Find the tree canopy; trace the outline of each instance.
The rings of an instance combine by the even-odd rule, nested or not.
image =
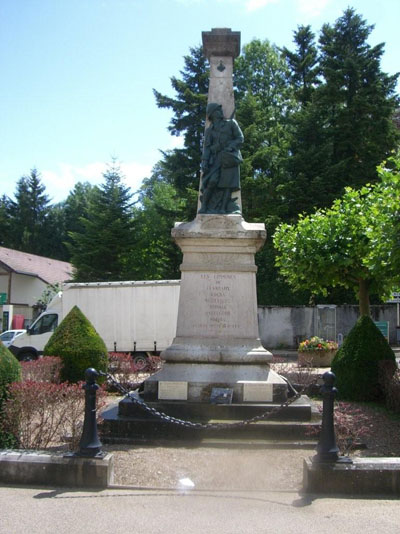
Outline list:
[[[294,289],[308,289],[314,293],[321,293],[325,295],[330,287],[341,286],[352,289],[358,297],[361,315],[369,315],[369,296],[372,292],[383,298],[390,296],[391,291],[400,284],[400,206],[398,200],[400,196],[400,157],[389,159],[387,164],[379,167],[380,182],[365,186],[358,190],[348,187],[340,199],[335,200],[331,208],[320,210],[311,215],[302,216],[296,225],[280,224],[274,235],[274,244],[278,252],[276,262],[282,273]]]
[[[293,225],[319,210],[320,215],[344,195],[359,195],[363,203],[371,185],[379,181],[377,166],[389,157],[399,146],[399,98],[396,92],[397,75],[391,77],[380,69],[384,45],[371,46],[368,41],[374,27],[349,7],[334,23],[324,25],[316,36],[309,26],[299,26],[294,32],[293,49],[280,49],[268,40],[254,39],[245,45],[234,66],[234,85],[237,119],[246,139],[242,151],[241,179],[243,214],[247,221],[265,223],[268,235],[272,235],[279,224]],[[137,202],[133,205],[129,188],[123,186],[119,169],[114,165],[103,175],[105,182],[98,188],[79,182],[65,201],[55,205],[51,204],[37,170],[19,180],[14,201],[4,195],[0,199],[0,245],[73,262],[80,280],[179,278],[180,252],[170,237],[170,231],[175,221],[192,220],[196,215],[209,74],[208,65],[201,46],[190,48],[179,75],[171,77],[172,97],[154,89],[156,106],[172,111],[168,127],[171,134],[183,138],[183,147],[161,152],[161,157],[143,183]],[[306,304],[310,296],[308,288],[295,292],[275,266],[276,250],[270,238],[256,256],[258,299],[261,304]],[[334,301],[339,294],[328,290],[325,298]]]
[[[125,280],[129,269],[129,252],[134,242],[133,221],[131,213],[131,194],[128,187],[124,186],[122,182],[123,177],[118,166],[114,162],[103,175],[104,183],[92,192],[85,215],[79,219],[83,230],[69,232],[72,241],[68,245],[71,255],[71,260],[75,268],[74,278],[78,281],[83,282],[96,280],[100,281]]]

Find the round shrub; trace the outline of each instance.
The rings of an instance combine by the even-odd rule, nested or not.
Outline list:
[[[0,406],[1,408],[2,401],[6,398],[9,384],[13,382],[19,381],[21,378],[21,367],[19,362],[9,350],[5,347],[0,340]]]
[[[361,316],[349,334],[334,358],[331,368],[337,378],[336,382],[339,398],[344,398],[349,400],[366,401],[379,400],[383,395],[380,383],[379,362],[383,360],[390,360],[396,362],[394,353],[387,342],[385,338],[369,316]]]
[[[74,382],[84,380],[85,370],[90,367],[94,368],[98,371],[106,371],[108,354],[104,342],[88,319],[84,315],[78,307],[74,306],[57,328],[44,348],[44,354],[47,356],[59,356],[62,360],[61,378],[63,381]]]

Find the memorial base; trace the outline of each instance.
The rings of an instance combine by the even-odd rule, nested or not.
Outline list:
[[[231,403],[250,403],[259,402],[263,403],[284,402],[287,397],[287,384],[282,377],[270,369],[268,365],[246,364],[248,365],[229,363],[225,364],[207,363],[177,363],[165,362],[163,369],[145,381],[142,396],[144,401],[156,401],[175,400],[211,404],[213,391],[216,388],[232,390]]]

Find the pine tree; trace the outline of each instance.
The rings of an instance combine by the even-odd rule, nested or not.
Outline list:
[[[10,222],[12,201],[4,194],[0,199],[0,246],[10,248],[11,244],[11,220]]]
[[[114,162],[103,175],[104,183],[99,187],[95,187],[90,196],[86,215],[80,218],[82,230],[68,232],[72,242],[67,244],[71,254],[71,261],[76,270],[74,277],[79,282],[118,280],[128,279],[129,267],[128,259],[134,242],[133,222],[131,210],[131,194],[129,188],[123,185],[120,169]]]
[[[393,117],[399,101],[395,93],[397,75],[390,76],[382,72],[380,64],[384,48],[383,42],[371,48],[367,40],[373,29],[373,25],[368,25],[352,8],[348,8],[333,26],[325,24],[322,29],[320,39],[321,60],[320,65],[324,82],[318,90],[316,103],[324,118],[325,128],[328,132],[331,152],[329,167],[324,177],[330,201],[341,194],[345,185],[358,187],[377,180],[376,166],[385,159],[396,146],[398,135],[393,122]]]
[[[48,252],[47,247],[47,240],[43,238],[46,234],[47,219],[49,212],[49,198],[45,191],[45,186],[42,184],[40,174],[36,169],[32,169],[29,176],[23,176],[17,183],[17,187],[15,195],[16,201],[10,206],[12,235],[10,243],[13,248],[26,252],[45,256]]]
[[[315,89],[320,84],[319,77],[318,50],[315,43],[315,34],[311,31],[311,27],[309,26],[299,26],[296,32],[294,32],[294,42],[296,46],[295,52],[291,52],[285,46],[283,49],[283,57],[285,58],[290,69],[290,79],[295,89],[295,96],[300,106],[303,107],[312,101],[313,94]]]
[[[160,93],[154,89],[154,93],[158,107],[172,110],[173,114],[168,128],[172,135],[184,137],[184,148],[162,152],[163,156],[157,167],[162,170],[164,181],[175,187],[181,198],[190,199],[188,204],[185,218],[193,218],[197,209],[197,194],[199,186],[202,142],[204,131],[208,89],[208,81],[209,73],[202,47],[190,48],[190,54],[184,57],[184,69],[180,72],[181,79],[174,76],[171,80],[171,84],[176,94],[175,98],[169,97]]]

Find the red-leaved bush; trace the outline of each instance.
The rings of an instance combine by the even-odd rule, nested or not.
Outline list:
[[[49,382],[37,382],[30,380],[11,384],[9,398],[3,407],[4,418],[3,423],[4,429],[14,435],[20,448],[27,449],[44,449],[53,445],[58,445],[67,439],[70,449],[76,449],[81,435],[84,415],[85,393],[82,387],[83,383],[73,384],[66,383],[56,384]],[[97,392],[98,408],[104,406],[106,393],[102,387]]]
[[[157,356],[137,356],[121,352],[109,352],[109,358],[108,367],[109,371],[118,381],[121,385],[128,389],[137,387],[144,379],[142,373],[151,374],[158,370],[161,365],[161,359]]]
[[[370,413],[361,407],[348,402],[335,402],[334,411],[334,426],[337,446],[342,454],[348,454],[354,449],[361,444],[362,439],[368,437],[372,431],[373,421]],[[320,432],[314,427],[310,429],[309,435],[313,435]],[[322,411],[322,406],[318,408]]]
[[[57,384],[60,382],[60,373],[62,365],[62,361],[60,357],[47,356],[31,361],[21,362],[22,380],[29,380],[37,382],[49,382]]]

